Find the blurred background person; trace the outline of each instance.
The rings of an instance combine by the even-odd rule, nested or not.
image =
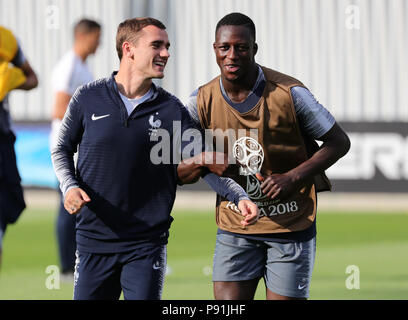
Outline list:
[[[16,162],[16,157],[14,147],[16,137],[11,127],[11,120],[9,110],[8,93],[15,89],[30,90],[38,86],[38,78],[24,55],[17,39],[10,30],[0,25],[0,265],[1,267],[2,249],[2,240],[8,224],[15,222],[26,207],[22,188],[20,183],[21,181]]]
[[[98,22],[88,19],[81,19],[74,25],[74,42],[72,47],[59,61],[53,70],[52,77],[52,81],[54,96],[50,137],[50,146],[51,150],[56,145],[61,123],[68,106],[70,100],[77,88],[85,84],[94,80],[86,61],[90,55],[95,53],[99,45],[101,32],[101,26]],[[61,271],[61,279],[66,280],[73,279],[73,275],[75,263],[75,252],[76,248],[75,233],[75,216],[68,213],[64,208],[62,195],[59,189],[60,201],[56,223],[56,230]]]

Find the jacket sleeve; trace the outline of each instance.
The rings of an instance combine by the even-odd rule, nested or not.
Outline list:
[[[60,188],[64,196],[69,189],[80,186],[76,178],[74,160],[74,155],[81,140],[84,130],[81,113],[81,105],[80,101],[83,94],[79,88],[70,101],[69,105],[62,121],[61,128],[59,132],[56,146],[51,150],[52,161],[55,173],[60,184]]]
[[[204,180],[211,188],[211,189],[221,196],[238,205],[239,201],[244,200],[250,200],[247,194],[242,187],[231,178],[222,177],[210,172],[208,172],[202,177]],[[197,150],[200,152],[212,149],[205,145],[205,134],[204,130],[201,126],[198,116],[197,105],[197,94],[198,90],[196,89],[190,97],[185,107],[188,112],[189,117],[188,126],[194,130],[195,130],[201,134],[197,134],[200,146],[196,146],[195,150]],[[183,153],[183,156],[188,158],[188,153]],[[190,154],[191,157],[197,154],[197,151],[194,154]]]

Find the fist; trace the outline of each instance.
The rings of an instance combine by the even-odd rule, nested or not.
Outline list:
[[[80,188],[71,188],[67,193],[65,197],[64,206],[67,211],[71,214],[75,214],[79,213],[83,206],[87,203],[91,201],[91,200],[85,191],[84,191]]]
[[[242,226],[246,226],[254,223],[259,219],[260,213],[258,206],[253,202],[250,200],[240,200],[238,204],[238,209],[240,210],[241,214],[244,218],[241,222]]]
[[[206,167],[212,172],[218,175],[218,176],[222,176],[225,172],[229,165],[228,156],[227,154],[219,152],[203,152],[203,158],[204,166]]]

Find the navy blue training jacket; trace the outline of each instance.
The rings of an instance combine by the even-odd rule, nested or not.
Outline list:
[[[63,192],[73,186],[79,186],[90,196],[91,202],[84,206],[78,215],[76,224],[78,249],[88,252],[115,252],[128,250],[144,241],[158,241],[167,242],[168,230],[173,219],[170,214],[175,198],[177,183],[177,164],[153,164],[150,158],[151,148],[159,142],[150,140],[150,136],[158,128],[168,130],[172,142],[174,121],[181,121],[181,131],[192,126],[188,113],[180,101],[162,88],[154,86],[155,93],[152,99],[141,104],[129,115],[119,95],[113,72],[111,77],[92,82],[79,88],[72,98],[62,124],[57,146],[52,152],[53,164]],[[73,156],[79,144],[79,151],[76,173],[74,167]],[[170,149],[173,156],[173,147],[171,143]]]

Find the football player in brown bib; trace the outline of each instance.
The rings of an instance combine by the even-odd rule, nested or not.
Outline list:
[[[214,294],[216,299],[253,299],[259,281],[262,277],[266,283],[266,299],[308,299],[311,277],[315,259],[317,192],[332,189],[324,171],[348,152],[350,145],[349,139],[330,113],[318,103],[308,89],[297,79],[257,64],[254,59],[258,49],[255,34],[255,25],[249,17],[239,13],[230,13],[217,23],[213,47],[221,75],[194,91],[186,105],[192,118],[201,129],[221,130],[235,133],[235,144],[224,138],[224,147],[230,157],[234,155],[239,165],[231,165],[226,175],[240,185],[260,211],[260,218],[255,222],[245,226],[241,224],[242,217],[234,204],[221,196],[217,196],[216,211],[216,221],[218,225],[213,271]],[[254,136],[248,133],[239,139],[240,133],[257,132]],[[322,141],[320,148],[316,140]],[[214,136],[213,146],[218,137]]]

